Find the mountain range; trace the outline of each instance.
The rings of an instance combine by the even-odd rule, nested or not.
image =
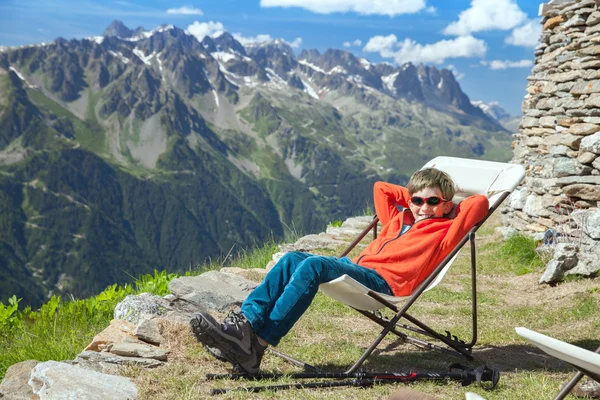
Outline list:
[[[517,132],[518,128],[522,115],[518,115],[514,116],[510,114],[497,102],[493,101],[488,103],[481,101],[471,101],[472,105],[473,105],[481,109],[485,114],[499,123],[507,130],[512,133]]]
[[[291,234],[319,231],[329,222],[370,210],[372,183],[381,179],[403,184],[411,173],[436,155],[509,160],[511,135],[494,119],[472,104],[449,70],[425,65],[373,63],[342,50],[304,50],[297,55],[282,39],[244,46],[228,33],[199,39],[176,26],[162,26],[150,31],[129,28],[115,20],[101,36],[18,47],[0,47],[0,226],[0,302],[15,294],[34,307],[53,294],[86,296],[154,269],[177,271]]]

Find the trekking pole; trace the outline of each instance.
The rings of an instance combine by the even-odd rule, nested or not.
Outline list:
[[[375,373],[371,372],[339,373],[326,372],[320,373],[302,373],[282,374],[274,373],[252,374],[207,374],[206,378],[210,380],[223,379],[251,379],[255,380],[284,378],[297,379],[354,379],[337,382],[322,382],[300,383],[281,385],[251,387],[232,389],[213,389],[212,394],[221,394],[231,390],[256,392],[264,390],[280,390],[294,388],[306,388],[352,386],[359,386],[363,387],[370,386],[376,383],[381,384],[402,383],[420,380],[459,380],[464,387],[474,382],[478,383],[487,390],[493,389],[499,381],[499,371],[485,366],[473,369],[459,364],[454,364],[449,367],[449,371],[442,373],[420,372],[400,373],[391,372]],[[488,385],[483,382],[490,382]]]

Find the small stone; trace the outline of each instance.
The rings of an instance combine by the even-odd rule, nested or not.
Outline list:
[[[593,26],[599,23],[600,21],[600,12],[596,11],[595,11],[589,15],[586,21],[586,24],[589,26]]]
[[[539,125],[541,125],[543,127],[553,127],[557,124],[557,120],[556,117],[552,116],[544,116],[546,117],[541,117],[539,120]]]
[[[158,318],[152,318],[150,319],[145,319],[138,324],[133,333],[136,337],[145,342],[156,345],[160,345],[164,340],[160,332],[160,329],[158,323]]]
[[[577,265],[579,248],[573,244],[567,243],[559,243],[555,245],[554,258],[547,264],[546,269],[539,282],[540,284],[545,283],[555,283],[560,281],[563,279],[566,272]]]
[[[593,162],[597,157],[597,155],[591,152],[583,151],[585,152],[581,152],[578,156],[576,160],[583,164],[589,164]]]
[[[123,341],[127,337],[132,337],[133,331],[135,329],[135,325],[124,320],[118,319],[114,319],[110,322],[109,326],[95,336],[92,341],[84,350],[98,351],[102,350],[101,346]]]
[[[117,343],[112,346],[110,353],[125,357],[131,357],[146,358],[153,359],[161,361],[167,361],[168,351],[163,350],[154,346],[136,343]]]
[[[591,35],[600,32],[600,24],[599,24],[592,26],[588,26],[584,31],[586,35]]]
[[[574,185],[565,186],[563,189],[563,193],[569,196],[576,197],[586,200],[600,201],[600,186],[596,185],[582,184],[572,184]]]
[[[553,28],[564,22],[564,20],[563,16],[557,16],[549,19],[545,22],[543,26],[543,30],[548,30]]]
[[[596,133],[590,136],[587,136],[581,141],[580,146],[580,150],[583,151],[587,151],[591,152],[595,154],[600,154],[600,132],[596,132]]]
[[[578,124],[574,124],[569,127],[569,132],[575,135],[579,135],[583,136],[590,135],[599,131],[600,131],[600,126],[595,124],[587,123],[576,123]]]
[[[563,24],[563,28],[568,28],[577,26],[586,25],[586,19],[581,16],[582,15],[576,14]]]
[[[600,80],[594,80],[592,81],[581,81],[576,83],[570,91],[570,93],[578,95],[585,94],[596,93],[600,92]]]

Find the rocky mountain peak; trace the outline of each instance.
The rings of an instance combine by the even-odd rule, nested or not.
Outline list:
[[[104,31],[103,36],[115,36],[123,38],[127,38],[133,36],[133,31],[125,26],[122,22],[118,20],[114,20]]]
[[[212,42],[213,41],[217,47],[218,46],[220,51],[231,51],[242,55],[246,55],[246,51],[243,45],[235,39],[232,35],[227,32],[223,32],[222,34],[216,37],[212,38]]]
[[[134,30],[130,29],[126,26],[125,26],[123,22],[119,20],[114,20],[105,30],[103,33],[103,37],[112,37],[129,38],[137,36],[146,31],[143,27],[139,26]]]

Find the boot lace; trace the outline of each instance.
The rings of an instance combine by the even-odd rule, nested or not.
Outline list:
[[[241,329],[241,327],[247,320],[243,314],[241,312],[229,311],[229,312],[224,321],[225,325],[234,325],[237,330]]]

